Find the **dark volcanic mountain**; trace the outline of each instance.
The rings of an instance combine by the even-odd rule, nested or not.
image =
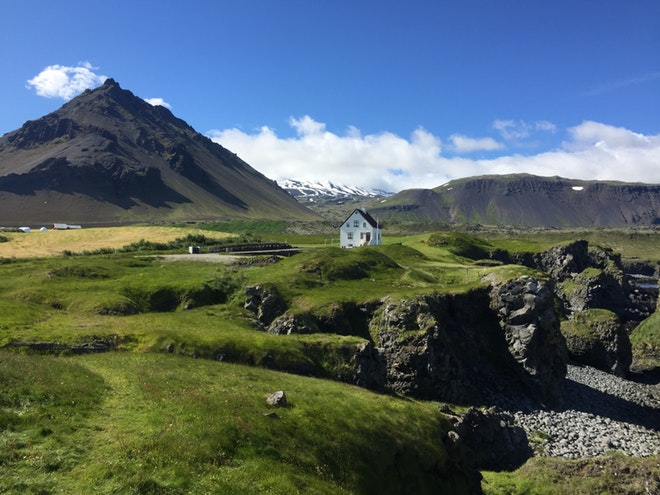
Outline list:
[[[660,225],[660,185],[632,183],[574,180],[557,177],[541,177],[524,174],[501,176],[482,176],[452,181],[434,189],[416,189],[406,190],[369,207],[369,212],[384,221],[405,222],[477,223],[483,224],[547,227],[615,227]]]
[[[120,87],[114,80],[108,79],[100,88],[86,91],[54,112],[36,120],[27,122],[19,129],[0,137],[0,225],[46,225],[55,222],[80,223],[87,225],[102,225],[151,221],[212,220],[251,218],[274,219],[319,219],[317,215],[304,207],[274,182],[265,177],[231,152],[202,135],[162,106],[153,106]]]

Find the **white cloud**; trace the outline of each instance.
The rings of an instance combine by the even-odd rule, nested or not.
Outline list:
[[[166,102],[163,98],[145,98],[144,100],[153,106],[162,106],[170,110],[172,108],[170,104]]]
[[[585,121],[580,125],[569,129],[572,140],[563,146],[572,149],[583,149],[592,146],[606,146],[616,148],[633,148],[654,147],[654,139],[638,133],[635,133],[624,128],[615,127],[591,121]]]
[[[94,67],[88,62],[83,62],[75,67],[71,67],[59,65],[52,65],[45,68],[35,77],[27,81],[28,88],[34,89],[37,95],[49,98],[61,98],[65,100],[69,100],[87,89],[95,87],[103,83],[108,77],[94,73],[98,68]]]
[[[498,142],[492,138],[470,138],[470,137],[458,134],[453,134],[450,138],[452,150],[457,153],[471,153],[477,151],[489,151],[498,150],[504,148],[503,144]]]
[[[510,154],[491,159],[474,159],[442,156],[442,139],[419,127],[407,139],[388,132],[364,135],[352,125],[343,136],[329,132],[324,124],[306,116],[298,119],[293,118],[288,121],[297,134],[288,138],[279,137],[273,129],[265,126],[250,134],[235,128],[209,131],[208,135],[215,141],[235,152],[251,165],[272,179],[279,180],[287,179],[319,180],[369,188],[380,188],[394,192],[409,188],[433,188],[455,178],[489,174],[529,173],[544,176],[558,175],[566,178],[633,181],[660,183],[660,135],[642,135],[626,129],[588,121],[567,130],[569,139],[557,149],[529,156]],[[472,138],[454,134],[449,139],[449,149],[492,146],[495,151],[497,142],[488,138]],[[557,130],[552,124],[535,123],[532,129],[541,129],[545,124],[553,133]]]
[[[495,120],[493,123],[493,128],[498,131],[504,140],[514,141],[524,139],[536,132],[548,132],[553,133],[556,131],[556,127],[553,123],[546,121],[538,121],[534,122],[507,120]]]
[[[235,129],[209,131],[208,135],[215,141],[235,152],[246,161],[270,178],[277,180],[289,178],[305,180],[326,180],[343,184],[357,185],[363,184],[392,191],[415,185],[419,179],[428,174],[435,176],[434,168],[440,156],[441,146],[440,140],[422,128],[416,129],[408,140],[391,133],[362,135],[356,127],[349,127],[348,132],[341,136],[326,130],[325,124],[315,121],[309,115],[299,119],[291,118],[289,122],[298,135],[291,138],[281,138],[269,127],[262,127],[252,134]]]

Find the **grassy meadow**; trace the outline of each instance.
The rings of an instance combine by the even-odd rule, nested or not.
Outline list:
[[[116,249],[144,239],[154,242],[166,242],[183,236],[187,234],[203,234],[208,237],[224,239],[233,235],[221,232],[217,233],[182,227],[154,226],[126,226],[107,228],[92,228],[63,230],[33,231],[28,234],[20,232],[6,232],[0,233],[8,241],[0,243],[0,258],[24,258],[47,257],[61,255],[65,252],[75,252],[94,251],[105,248]]]
[[[457,292],[532,272],[525,267],[482,263],[488,249],[501,248],[532,252],[579,237],[523,234],[511,235],[444,233],[390,236],[381,248],[345,250],[330,246],[327,235],[290,234],[279,224],[235,224],[168,227],[130,227],[23,233],[3,232],[0,250],[0,493],[135,493],[140,494],[245,493],[468,493],[465,481],[451,476],[454,459],[441,442],[450,425],[434,404],[374,393],[335,380],[351,377],[346,355],[366,338],[365,330],[357,323],[348,334],[272,335],[255,328],[254,315],[243,308],[246,285],[265,284],[280,295],[292,314],[327,314],[340,304],[374,302],[387,295],[403,297],[424,292]],[[289,242],[309,249],[271,265],[254,256],[248,264],[207,263],[194,256],[170,262],[168,253],[183,253],[191,238],[212,244],[237,241]],[[546,471],[558,468],[535,459],[515,473],[485,473],[485,493],[582,493],[607,492],[607,487],[581,482],[570,492],[567,484],[548,483]],[[632,239],[628,233],[601,232],[592,242],[620,250],[625,257],[660,261],[658,232]],[[265,396],[275,390],[285,390],[289,404],[282,409],[266,405]],[[640,336],[640,345],[657,342],[657,319],[649,320]],[[77,349],[94,342],[105,343],[112,352],[85,354]],[[572,469],[566,463],[565,478],[583,477],[586,468]]]

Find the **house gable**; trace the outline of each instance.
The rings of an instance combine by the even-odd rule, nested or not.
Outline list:
[[[373,245],[381,245],[381,230],[377,221],[364,210],[356,209],[345,219],[340,228],[340,248],[350,248],[358,246]]]

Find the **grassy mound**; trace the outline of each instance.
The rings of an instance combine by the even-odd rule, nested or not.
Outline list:
[[[660,310],[658,310],[634,329],[630,336],[630,340],[633,348],[633,368],[640,370],[645,370],[660,369]]]
[[[611,495],[634,495],[646,493],[657,493],[660,489],[660,457],[638,458],[627,457],[621,454],[614,454],[609,456],[589,459],[569,460],[550,458],[533,458],[515,472],[485,473],[482,485],[485,495],[590,495],[594,494]]]
[[[467,493],[467,484],[441,443],[450,425],[433,407],[406,400],[375,394],[354,387],[260,369],[164,355],[125,353],[66,358],[1,353],[0,358],[0,399],[3,475],[0,479],[0,492],[19,493],[272,493]],[[285,390],[289,405],[279,408],[267,405],[264,397],[275,390]]]
[[[473,260],[480,260],[488,257],[488,254],[492,247],[488,242],[478,237],[464,233],[454,232],[443,232],[430,235],[427,243],[431,246],[442,248],[447,250],[454,255]]]

